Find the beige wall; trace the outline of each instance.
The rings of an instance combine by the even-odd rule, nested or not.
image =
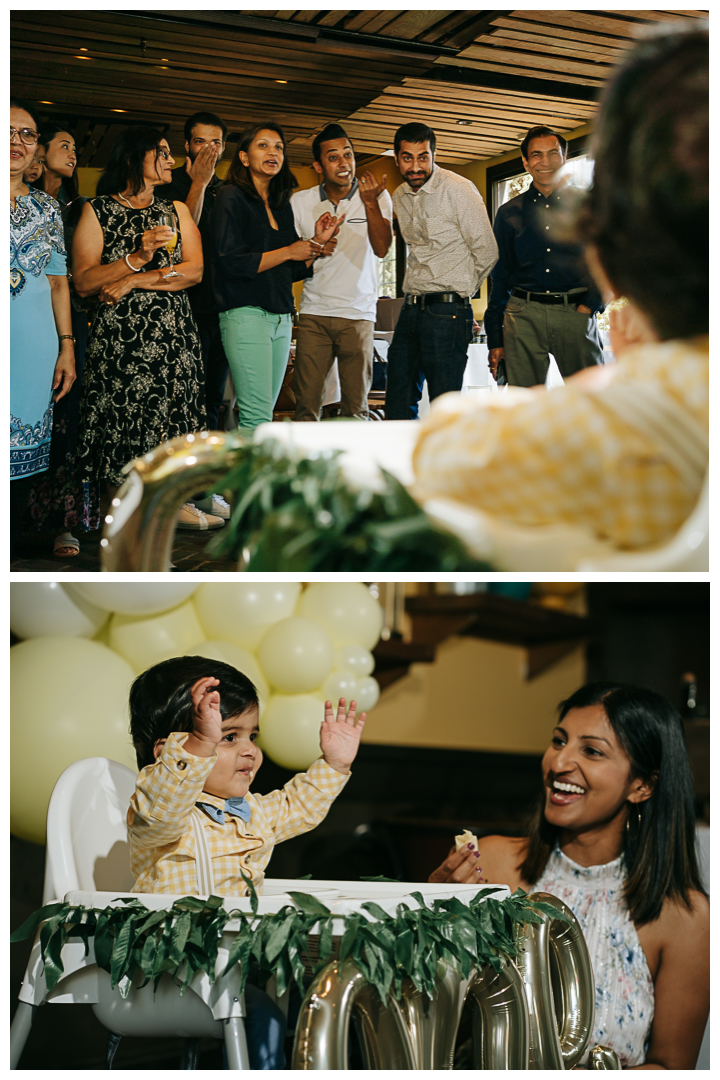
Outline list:
[[[582,646],[530,682],[524,679],[525,649],[464,637],[451,637],[437,647],[435,664],[414,664],[406,677],[384,690],[378,704],[369,714],[363,736],[364,743],[512,752],[542,752],[547,746],[558,702],[580,687],[585,680],[585,658]]]

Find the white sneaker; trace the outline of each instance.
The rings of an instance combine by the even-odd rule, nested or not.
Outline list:
[[[227,520],[230,518],[231,510],[229,503],[219,494],[215,493],[201,500],[195,500],[194,505],[200,510],[204,512]]]
[[[224,520],[217,516],[206,514],[200,510],[192,503],[185,503],[178,515],[176,527],[179,529],[196,531],[201,530],[211,530],[220,528],[224,526]]]

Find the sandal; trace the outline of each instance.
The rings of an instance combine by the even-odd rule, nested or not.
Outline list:
[[[77,556],[80,550],[79,540],[74,537],[70,532],[64,532],[56,537],[53,546],[53,557],[66,558]]]

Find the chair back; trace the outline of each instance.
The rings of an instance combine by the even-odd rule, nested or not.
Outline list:
[[[70,891],[129,891],[134,883],[130,868],[126,818],[129,801],[135,785],[135,773],[123,764],[104,758],[96,757],[77,761],[67,768],[56,783],[49,803],[47,825],[47,846],[43,903],[62,898]]]

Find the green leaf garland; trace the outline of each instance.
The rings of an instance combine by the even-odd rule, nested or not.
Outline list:
[[[278,571],[435,571],[492,570],[490,566],[472,559],[458,538],[434,525],[398,479],[383,470],[381,490],[352,489],[340,466],[340,451],[325,451],[308,458],[274,440],[267,440],[260,444],[249,444],[240,450],[238,460],[221,482],[222,489],[234,505],[229,522],[207,547],[209,553],[243,559],[244,569],[251,572]]]
[[[169,972],[183,992],[196,972],[203,971],[214,981],[220,936],[230,919],[238,922],[223,975],[236,964],[241,964],[241,990],[245,986],[250,958],[258,962],[260,985],[273,975],[280,995],[294,978],[301,987],[307,975],[318,973],[335,954],[341,964],[350,957],[386,1001],[391,988],[399,999],[402,978],[409,978],[418,991],[434,996],[438,961],[445,960],[467,976],[471,968],[488,963],[500,970],[499,954],[517,956],[515,929],[525,924],[565,918],[553,905],[531,900],[521,889],[502,901],[492,897],[493,889],[481,889],[467,905],[457,898],[437,899],[428,907],[420,893],[412,894],[421,906],[417,910],[400,903],[394,916],[372,901],[363,902],[361,911],[346,916],[340,942],[333,938],[333,914],[317,897],[299,892],[290,893],[293,901],[272,914],[257,915],[257,894],[251,889],[251,912],[223,909],[221,897],[177,899],[168,910],[149,911],[138,898],[124,898],[122,905],[98,909],[57,902],[41,908],[11,935],[11,942],[25,940],[40,928],[40,946],[48,989],[52,989],[63,975],[62,947],[69,938],[94,939],[96,964],[110,973],[111,981],[125,997],[137,971],[156,985],[163,972]]]

